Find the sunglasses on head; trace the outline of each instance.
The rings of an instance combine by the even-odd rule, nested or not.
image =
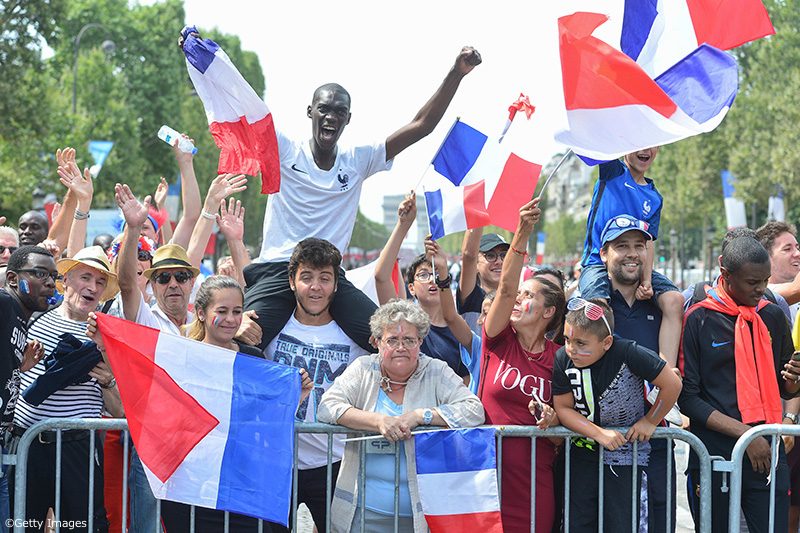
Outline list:
[[[7,249],[12,255],[18,248],[17,246],[4,246],[0,245],[0,254],[5,253]]]
[[[153,260],[152,259],[152,255],[149,251],[143,250],[138,250],[138,260],[144,262]]]
[[[169,283],[172,277],[174,277],[176,282],[180,284],[184,284],[188,281],[193,278],[192,272],[184,271],[180,271],[176,272],[163,272],[156,274],[158,275],[153,276],[152,280],[161,285],[165,285]]]
[[[602,319],[605,324],[610,335],[613,335],[608,320],[606,319],[604,309],[600,306],[582,298],[572,298],[567,303],[567,309],[570,311],[576,311],[583,309],[585,317],[593,321]]]

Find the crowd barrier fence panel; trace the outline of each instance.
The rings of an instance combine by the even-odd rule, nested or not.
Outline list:
[[[785,435],[792,436],[796,438],[800,436],[800,425],[765,424],[753,427],[743,434],[737,441],[733,449],[730,461],[719,459],[713,461],[713,470],[723,472],[723,491],[726,487],[724,476],[730,474],[729,513],[728,524],[739,524],[741,520],[742,472],[744,458],[747,448],[756,438],[772,436],[770,447],[770,468],[769,479],[774,480],[776,472],[780,437]],[[770,489],[769,531],[774,531],[775,509],[775,482],[771,482]]]
[[[121,430],[124,450],[122,500],[127,503],[128,487],[128,428],[126,419],[49,419],[40,422],[28,429],[20,439],[16,455],[4,456],[4,462],[15,465],[15,487],[13,516],[15,533],[25,532],[27,463],[30,446],[43,431],[56,431],[55,507],[54,512],[56,531],[60,531],[61,469],[62,430],[90,430],[90,453],[93,454],[97,431]],[[693,434],[677,428],[657,428],[652,438],[667,440],[667,487],[672,485],[673,440],[683,440],[697,453],[700,465],[700,532],[710,532],[711,484],[712,459],[702,442]],[[333,452],[334,434],[345,434],[351,437],[364,437],[375,436],[373,432],[354,430],[339,426],[316,423],[298,423],[295,427],[292,509],[297,509],[298,499],[297,487],[298,475],[297,445],[299,433],[327,435],[326,516],[325,531],[329,531],[331,519],[331,497],[333,486]],[[504,438],[531,438],[531,464],[535,465],[537,439],[550,437],[566,439],[580,435],[563,427],[558,427],[541,430],[534,426],[495,426],[497,448],[498,490],[502,501],[502,444]],[[365,507],[366,467],[366,450],[368,445],[385,446],[385,441],[377,438],[362,441],[359,456],[358,498],[361,509]],[[768,432],[782,430],[783,434],[800,435],[800,426],[762,426],[751,430],[742,437],[734,450],[734,459],[738,450],[739,465],[746,446],[742,442]],[[399,527],[400,477],[400,446],[394,446],[395,465],[394,510],[394,531]],[[564,530],[569,532],[570,447],[566,446],[565,471]],[[598,530],[603,531],[603,448],[599,446],[599,492],[602,496],[598,500]],[[94,468],[89,468],[89,483],[88,531],[92,531],[94,507]],[[733,517],[733,500],[741,496],[741,476],[733,472],[731,483],[731,517]],[[638,442],[633,442],[633,470],[634,481],[631,493],[632,501],[639,501],[636,479],[638,466],[636,462]],[[531,467],[531,516],[536,516],[536,469]],[[160,499],[157,503],[157,515],[153,531],[161,531]],[[667,490],[667,524],[671,523],[671,491]],[[195,506],[190,507],[190,533],[195,531]],[[122,505],[122,529],[124,533],[127,520],[127,505]],[[632,525],[639,520],[638,507],[634,504],[631,517]],[[298,512],[293,512],[291,526],[293,531],[297,531]],[[229,533],[229,514],[225,512],[224,532]],[[365,513],[361,512],[360,529],[363,533]],[[264,531],[264,524],[259,520],[258,532]],[[535,520],[531,520],[531,532],[535,533]],[[796,429],[793,433],[786,428]],[[627,429],[619,429],[624,434]]]

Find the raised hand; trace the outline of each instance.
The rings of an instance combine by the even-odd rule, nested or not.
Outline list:
[[[143,204],[138,201],[126,183],[125,185],[115,184],[115,199],[119,208],[121,209],[124,218],[127,225],[137,227],[141,227],[147,219],[149,213],[149,209],[151,198],[149,195],[145,198]]]
[[[220,203],[220,214],[217,214],[217,224],[220,230],[228,242],[237,241],[242,241],[244,234],[244,218],[245,210],[240,201],[230,198],[227,210],[223,199]]]
[[[206,207],[210,210],[215,211],[222,200],[233,194],[246,190],[247,186],[247,178],[241,174],[237,175],[231,174],[223,174],[218,176],[210,184],[206,199]]]
[[[88,168],[85,168],[82,176],[79,168],[73,159],[63,166],[59,166],[57,170],[61,183],[71,191],[75,195],[78,200],[91,200],[93,193],[93,181]]]
[[[519,219],[517,231],[531,232],[534,226],[539,220],[541,216],[541,210],[538,206],[539,202],[539,198],[534,198],[534,199],[522,206],[519,211]]]
[[[56,156],[57,166],[61,167],[65,167],[71,162],[76,162],[76,150],[70,147],[66,147],[63,149],[57,149]]]
[[[464,46],[457,57],[453,68],[463,75],[465,75],[473,70],[475,66],[481,64],[482,60],[480,53],[474,48],[470,46]]]
[[[23,360],[20,365],[20,372],[26,372],[35,366],[44,356],[44,348],[40,341],[36,340],[29,340],[24,351]]]
[[[156,207],[160,210],[164,208],[165,201],[168,193],[168,184],[165,178],[162,176],[153,197],[154,202]]]
[[[416,196],[415,191],[412,190],[403,200],[398,207],[398,219],[401,223],[408,224],[412,224],[416,219],[417,212],[416,203]]]
[[[171,146],[176,159],[179,165],[186,164],[191,164],[193,160],[194,155],[189,152],[183,152],[179,147],[179,139],[175,139]],[[194,145],[194,139],[191,139],[186,133],[181,133],[181,137],[190,140]]]

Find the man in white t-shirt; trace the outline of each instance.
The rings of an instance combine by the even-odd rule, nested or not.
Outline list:
[[[289,284],[296,300],[296,307],[285,326],[264,351],[266,358],[276,362],[306,369],[314,384],[314,389],[306,400],[299,406],[296,416],[298,421],[317,422],[317,408],[322,395],[354,359],[367,353],[349,338],[333,319],[330,310],[340,279],[341,254],[334,245],[322,239],[309,238],[303,240],[295,247],[289,262]],[[324,531],[326,522],[327,434],[301,434],[298,438],[298,503],[306,503],[319,531]],[[334,487],[344,447],[343,434],[333,438],[332,469],[332,480]]]
[[[278,133],[281,180],[280,192],[269,196],[264,221],[262,250],[256,261],[245,269],[244,274],[247,285],[245,308],[256,312],[263,333],[262,347],[270,343],[287,321],[294,308],[294,297],[286,280],[287,262],[297,243],[308,237],[324,238],[341,251],[347,248],[354,227],[363,180],[373,174],[389,169],[395,156],[433,131],[452,99],[463,77],[481,62],[480,54],[471,47],[464,47],[438,89],[419,111],[412,121],[376,144],[340,149],[338,141],[350,119],[351,98],[347,91],[338,84],[330,83],[316,89],[306,113],[312,124],[312,139],[295,142]],[[332,315],[347,334],[366,350],[369,346],[369,331],[368,320],[375,308],[372,301],[345,279],[341,270],[337,294],[331,306]]]

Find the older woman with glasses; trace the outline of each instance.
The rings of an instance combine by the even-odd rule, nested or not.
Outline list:
[[[336,531],[359,530],[362,514],[368,532],[390,531],[394,527],[395,446],[400,446],[400,462],[399,531],[426,531],[427,527],[419,503],[412,430],[421,425],[456,428],[477,426],[484,421],[484,410],[479,400],[445,362],[420,353],[420,345],[430,326],[428,315],[418,306],[406,300],[392,300],[379,308],[370,320],[371,333],[378,343],[379,353],[359,359],[350,365],[323,396],[318,411],[319,421],[380,433],[383,438],[377,443],[368,440],[365,467],[365,508],[360,507],[358,489],[360,448],[365,442],[351,442],[347,444],[332,503],[332,529]]]

